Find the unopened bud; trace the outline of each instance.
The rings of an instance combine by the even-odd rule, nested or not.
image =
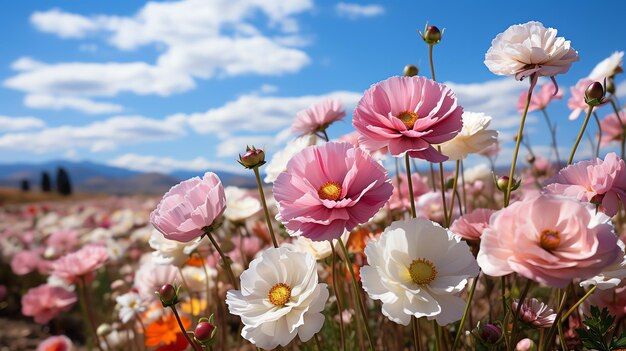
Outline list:
[[[498,343],[501,338],[503,334],[501,328],[496,325],[492,324],[484,324],[479,329],[479,334],[481,339],[484,343],[492,345]]]
[[[430,45],[435,45],[439,43],[442,38],[443,33],[435,26],[428,26],[428,24],[427,23],[424,30],[424,34],[420,32],[420,35],[425,42]]]
[[[408,77],[417,76],[419,72],[419,70],[416,66],[411,64],[407,64],[404,68],[403,73],[404,76]]]
[[[507,192],[507,189],[509,185],[510,179],[508,176],[502,176],[495,180],[496,186],[499,190],[503,192]],[[512,181],[511,187],[511,191],[518,189],[521,183],[521,179],[520,182],[513,178]],[[494,177],[495,179],[495,174]]]
[[[597,205],[601,205],[603,201],[605,195],[603,194],[596,194],[590,199],[590,203]]]
[[[257,149],[253,146],[251,148],[248,146],[245,153],[243,155],[239,155],[239,163],[245,167],[249,169],[253,169],[265,164],[265,154],[263,150]]]
[[[588,100],[596,99],[598,100],[604,97],[605,93],[605,89],[604,88],[600,82],[592,82],[588,87],[585,92],[585,94]]]
[[[610,94],[615,94],[615,85],[613,77],[612,77],[608,79],[606,85],[606,92]]]
[[[156,293],[159,297],[164,308],[165,307],[169,307],[175,305],[178,301],[178,288],[177,288],[171,284],[164,284]]]
[[[534,163],[536,159],[534,155],[529,155],[526,158],[526,160],[529,164],[533,164]]]
[[[194,330],[194,337],[199,344],[205,344],[209,342],[213,337],[214,333],[216,329],[214,325],[208,321],[203,321],[198,323],[198,324]]]

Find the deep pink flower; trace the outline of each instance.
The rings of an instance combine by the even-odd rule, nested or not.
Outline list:
[[[447,160],[446,156],[437,151],[432,145],[442,143],[452,139],[458,134],[462,127],[462,118],[463,108],[457,104],[456,95],[446,86],[421,76],[412,77],[392,77],[373,85],[367,90],[357,106],[353,118],[353,125],[361,135],[358,142],[366,149],[372,151],[387,146],[392,156],[399,157],[408,152],[410,157],[419,158],[434,162],[441,162]]]
[[[104,265],[109,256],[106,248],[101,246],[93,245],[88,245],[72,253],[66,254],[52,263],[52,275],[59,277],[72,284],[84,279],[88,282],[92,279],[96,270]]]
[[[547,107],[550,102],[555,99],[562,99],[563,95],[563,91],[559,90],[555,96],[554,93],[556,86],[553,84],[544,84],[536,93],[531,96],[531,98],[528,110],[530,112],[534,111],[541,110]],[[521,114],[525,107],[528,94],[528,90],[524,90],[520,95],[518,99],[517,109]]]
[[[34,317],[35,322],[41,324],[45,324],[62,312],[69,311],[77,300],[76,294],[59,287],[51,286],[46,283],[35,288],[30,289],[22,298],[21,302],[23,315]]]
[[[398,179],[395,175],[392,180],[393,187],[393,192],[389,202],[389,209],[394,210],[405,210],[410,209],[411,206],[409,192],[407,175],[403,172],[400,176],[400,184],[398,184]],[[430,191],[426,176],[422,177],[417,173],[413,173],[412,178],[413,194],[416,201],[422,195]]]
[[[154,211],[150,214],[150,221],[154,227],[162,233],[165,238],[182,242],[188,242],[205,234],[203,228],[212,226],[221,220],[226,204],[224,189],[220,180],[217,175],[211,172],[207,172],[202,179],[195,177],[180,183],[170,189],[164,196]]]
[[[36,351],[71,351],[73,346],[72,342],[67,336],[63,335],[53,336],[47,338],[39,344]]]
[[[626,109],[619,110],[619,119],[615,113],[613,113],[608,115],[603,118],[600,123],[602,132],[601,145],[604,146],[614,141],[620,142],[624,136],[625,131],[626,127]]]
[[[576,85],[570,88],[571,94],[572,96],[568,99],[567,104],[569,109],[573,111],[571,113],[569,116],[569,120],[573,120],[577,119],[581,112],[586,112],[589,106],[585,100],[586,95],[585,94],[587,88],[595,81],[588,78],[581,78],[576,84]],[[607,100],[600,105],[606,104],[609,101]]]
[[[534,298],[525,300],[520,309],[519,319],[538,328],[547,328],[552,326],[556,317],[556,313],[545,304]],[[519,300],[515,299],[511,304],[511,311],[517,311]]]
[[[324,130],[332,123],[343,118],[346,114],[345,110],[343,110],[342,103],[339,99],[326,99],[325,100],[317,104],[312,105],[306,109],[298,112],[295,120],[292,125],[291,129],[294,133],[307,134],[312,134]]]
[[[457,220],[452,223],[450,230],[454,233],[468,240],[479,240],[483,232],[489,225],[490,217],[496,211],[492,209],[479,208],[458,218]]]
[[[477,260],[483,271],[490,276],[502,276],[515,272],[529,279],[554,287],[563,288],[575,278],[586,279],[596,275],[613,263],[622,252],[609,217],[602,213],[595,213],[593,206],[582,203],[574,199],[549,195],[542,195],[516,202],[492,215],[490,221],[490,226],[484,230]]]
[[[626,163],[614,153],[610,153],[606,155],[604,160],[598,159],[582,161],[571,165],[563,169],[554,177],[546,181],[544,191],[548,193],[573,197],[580,201],[589,202],[600,205],[600,210],[610,216],[614,216],[619,209],[619,205],[620,201],[626,205]]]
[[[391,195],[393,187],[385,169],[366,152],[347,143],[330,142],[322,145],[308,147],[296,154],[287,164],[287,170],[279,175],[274,185],[273,192],[279,207],[279,218],[291,235],[302,235],[316,241],[337,239],[347,230],[351,230],[358,225],[367,222],[387,201]]]
[[[12,258],[10,263],[13,273],[17,275],[25,275],[38,269],[39,263],[41,260],[41,252],[34,250],[25,250],[16,253]]]

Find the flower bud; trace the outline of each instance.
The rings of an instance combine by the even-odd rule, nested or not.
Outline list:
[[[175,305],[178,301],[178,288],[177,288],[171,284],[164,284],[156,293],[159,297],[162,303],[163,307],[169,307]]]
[[[605,94],[605,90],[601,83],[599,82],[592,82],[588,87],[585,92],[586,98],[589,100],[599,100],[603,98]]]
[[[533,164],[534,163],[536,159],[534,155],[527,155],[526,160],[529,164]]]
[[[606,83],[606,92],[610,94],[615,94],[615,85],[614,80],[612,77],[608,79]]]
[[[265,154],[263,150],[257,149],[253,146],[251,148],[248,146],[245,153],[243,155],[239,155],[239,163],[245,167],[249,169],[253,169],[265,164]]]
[[[408,77],[417,76],[419,72],[419,70],[416,66],[411,64],[407,64],[404,68],[403,73],[404,76]]]
[[[496,187],[501,191],[506,193],[508,185],[510,180],[508,176],[503,176],[499,177],[496,181],[494,174],[494,178],[496,185]],[[517,181],[517,180],[513,178],[512,180],[511,191],[518,189],[521,184],[521,180]]]
[[[603,194],[596,194],[590,199],[590,203],[597,205],[601,205],[603,201],[605,195]]]
[[[207,343],[212,339],[215,329],[214,325],[207,321],[203,321],[198,323],[198,324],[194,330],[194,337],[198,343],[203,344]]]
[[[420,32],[420,35],[425,42],[430,45],[435,45],[439,43],[442,37],[443,33],[435,26],[428,26],[428,24],[427,23],[424,30],[424,34]]]
[[[492,345],[498,343],[501,338],[503,334],[501,328],[496,325],[492,324],[486,324],[479,327],[479,334],[481,339],[484,343]]]
[[[96,330],[96,332],[98,336],[105,336],[109,335],[112,331],[112,328],[110,324],[104,323],[103,322]]]

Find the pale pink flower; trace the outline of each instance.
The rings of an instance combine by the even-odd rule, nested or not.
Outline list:
[[[412,77],[392,77],[373,85],[367,90],[357,106],[353,118],[353,125],[361,135],[359,139],[359,144],[369,151],[379,150],[387,145],[392,156],[399,157],[408,152],[410,157],[419,158],[434,162],[441,162],[447,160],[446,156],[436,150],[433,145],[440,144],[452,139],[457,135],[463,126],[462,119],[463,108],[457,104],[457,99],[454,93],[446,86],[421,76]]]
[[[353,131],[338,138],[336,141],[341,142],[347,142],[353,145],[353,146],[362,148],[367,151],[359,142],[360,133],[357,131]],[[388,148],[385,146],[378,150],[368,151],[374,158],[378,159],[382,159],[388,152]]]
[[[613,263],[622,253],[609,217],[600,212],[596,212],[592,206],[570,198],[548,195],[541,195],[516,202],[492,215],[490,221],[490,226],[484,230],[477,260],[483,271],[490,276],[502,276],[515,272],[529,279],[554,287],[563,288],[575,278],[586,279],[594,276]]]
[[[569,109],[573,111],[571,113],[569,116],[569,120],[574,120],[578,118],[581,112],[585,112],[590,107],[586,102],[586,91],[589,86],[596,81],[586,78],[582,78],[577,82],[575,86],[569,88],[572,96],[568,99],[567,104]],[[607,100],[601,104],[602,105],[606,104],[609,101]]]
[[[547,328],[552,326],[557,314],[545,304],[534,298],[526,299],[522,305],[519,312],[519,319],[524,322],[532,325],[538,328]],[[511,311],[517,311],[519,300],[515,299],[511,305]]]
[[[345,110],[343,110],[342,103],[339,99],[326,99],[319,103],[312,105],[306,109],[298,112],[296,118],[291,127],[291,129],[294,133],[307,134],[315,134],[316,132],[325,130],[328,126],[334,122],[343,118],[346,114]]]
[[[44,284],[37,287],[30,289],[22,298],[21,302],[23,315],[34,317],[35,322],[39,324],[45,324],[62,312],[69,311],[77,300],[76,294],[59,287]]]
[[[532,340],[528,338],[524,338],[517,343],[516,347],[516,351],[529,351],[535,344]]]
[[[460,217],[452,223],[450,230],[454,233],[468,240],[479,240],[483,232],[489,225],[490,217],[496,211],[492,209],[479,208]]]
[[[554,177],[546,181],[544,191],[548,193],[573,197],[580,201],[589,202],[600,205],[600,210],[610,216],[614,216],[619,209],[619,203],[621,202],[626,205],[626,163],[614,153],[610,153],[606,155],[604,161],[598,158],[591,160],[582,161],[571,165],[563,169]]]
[[[12,258],[10,264],[12,270],[14,274],[19,275],[25,275],[38,269],[39,264],[41,260],[41,252],[37,250],[25,250],[16,253]]]
[[[79,236],[77,231],[72,229],[64,229],[53,232],[46,240],[46,246],[54,248],[56,253],[63,253],[71,251],[75,247],[79,244]]]
[[[66,281],[71,284],[77,283],[84,279],[86,283],[92,280],[96,270],[103,266],[109,257],[107,249],[102,246],[88,245],[72,253],[66,254],[52,263],[52,274]]]
[[[407,210],[411,208],[407,175],[403,173],[399,175],[400,181],[399,185],[397,176],[392,177],[393,192],[388,204],[389,204],[389,209],[394,210]],[[422,195],[430,191],[429,186],[427,182],[427,178],[421,176],[417,173],[412,173],[412,179],[413,195],[416,200]]]
[[[73,347],[71,340],[67,336],[63,335],[53,336],[47,338],[41,342],[38,346],[36,351],[71,351]]]
[[[600,123],[602,132],[601,145],[604,146],[614,141],[618,142],[623,139],[626,127],[626,109],[619,110],[619,119],[615,113],[610,114],[603,118]]]
[[[347,143],[330,142],[319,146],[310,146],[299,152],[288,162],[287,170],[279,175],[274,185],[273,192],[279,208],[279,219],[285,226],[291,235],[302,235],[316,241],[337,239],[347,230],[351,230],[358,225],[369,221],[387,201],[391,195],[393,187],[385,169],[366,152]]]
[[[445,215],[443,211],[443,201],[441,192],[430,191],[420,196],[416,201],[416,213],[418,218],[425,218],[443,225],[445,221]],[[459,216],[458,197],[455,200],[455,205],[451,217],[451,221]],[[449,211],[452,199],[452,194],[451,190],[446,192],[446,205]]]
[[[217,175],[211,172],[207,172],[202,179],[195,177],[180,183],[170,189],[164,196],[150,216],[150,221],[154,227],[162,233],[165,238],[182,242],[188,242],[204,235],[204,227],[210,227],[220,221],[225,208],[226,201],[224,189],[220,180]]]
[[[491,72],[497,75],[515,76],[518,81],[532,75],[553,77],[567,72],[572,63],[579,60],[577,51],[572,48],[569,41],[562,37],[557,37],[557,30],[553,28],[545,28],[543,23],[532,21],[524,24],[513,25],[503,32],[497,35],[493,40],[490,47],[485,56],[485,64]]]
[[[140,297],[147,300],[156,299],[155,291],[156,291],[165,284],[173,284],[176,282],[180,285],[181,281],[178,267],[168,264],[157,264],[150,261],[142,264],[136,273],[134,280],[134,286],[137,290]]]
[[[596,306],[600,309],[607,308],[610,314],[619,319],[626,315],[626,286],[622,286],[614,289],[603,290],[599,289],[597,290],[586,299],[583,306],[588,311],[591,306]]]
[[[563,90],[558,90],[555,96],[556,85],[550,84],[544,84],[537,92],[532,95],[528,109],[528,112],[536,111],[545,109],[552,100],[557,99],[562,99],[563,95]],[[524,90],[520,95],[518,99],[517,109],[521,114],[525,107],[528,94],[528,90]]]

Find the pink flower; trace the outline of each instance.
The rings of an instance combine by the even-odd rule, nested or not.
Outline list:
[[[182,242],[189,242],[205,234],[203,229],[218,223],[225,209],[226,200],[223,186],[217,175],[211,172],[207,172],[202,179],[195,177],[180,183],[170,189],[164,196],[150,216],[150,221],[154,227],[162,233],[165,238]]]
[[[619,319],[623,317],[626,313],[626,286],[622,286],[615,289],[600,290],[602,289],[597,290],[585,300],[584,305],[585,309],[589,310],[590,306],[596,306],[600,309],[607,308],[610,314]]]
[[[614,153],[608,153],[604,160],[598,159],[582,161],[571,165],[563,169],[554,177],[546,181],[544,191],[548,193],[573,197],[580,201],[589,202],[601,205],[600,210],[610,216],[614,216],[619,209],[619,205],[620,201],[626,205],[626,163]]]
[[[294,133],[309,134],[314,134],[319,131],[323,131],[332,123],[343,118],[347,114],[342,108],[341,100],[336,99],[326,99],[320,103],[312,105],[306,109],[298,112],[295,120],[292,125],[291,129]]]
[[[400,184],[398,184],[397,176],[394,176],[392,180],[393,187],[393,192],[389,202],[389,208],[392,210],[405,210],[410,209],[411,205],[410,200],[407,176],[405,173],[400,175]],[[430,191],[427,182],[427,178],[421,176],[417,173],[412,173],[412,179],[413,193],[416,201],[422,195]]]
[[[362,148],[366,150],[359,142],[360,133],[357,130],[352,132],[344,135],[340,137],[335,141],[340,142],[347,142],[353,145],[353,146]],[[388,152],[388,147],[383,147],[380,149],[369,152],[374,158],[380,159],[384,157]]]
[[[35,288],[30,289],[22,298],[21,302],[23,315],[34,317],[35,322],[41,324],[45,324],[62,312],[70,310],[73,305],[77,300],[75,293],[66,290],[60,287],[51,286],[46,283]]]
[[[88,282],[92,280],[96,270],[104,265],[108,258],[108,253],[105,247],[93,245],[88,245],[72,253],[67,254],[52,263],[52,275],[59,277],[72,284],[77,283],[84,279]]]
[[[619,119],[615,113],[610,114],[603,118],[600,123],[602,132],[601,145],[603,146],[615,141],[619,142],[624,138],[624,134],[626,127],[626,109],[622,109],[619,113]]]
[[[594,83],[594,80],[587,78],[582,78],[577,82],[575,86],[571,87],[570,89],[572,96],[568,99],[567,104],[569,109],[573,111],[571,113],[569,116],[569,120],[574,120],[578,118],[581,112],[586,112],[589,106],[585,100],[585,93],[590,84]],[[599,106],[606,104],[609,101],[607,100]]]
[[[548,105],[553,99],[562,99],[563,95],[563,91],[559,89],[556,95],[554,94],[556,86],[552,84],[545,84],[540,88],[538,92],[532,95],[530,103],[528,110],[530,112],[545,109]],[[521,114],[525,107],[528,94],[528,90],[524,90],[520,95],[518,99],[517,109]]]
[[[477,260],[483,271],[490,276],[502,276],[515,272],[529,279],[554,287],[563,288],[575,278],[586,279],[594,276],[613,263],[622,253],[609,217],[602,213],[595,213],[594,207],[570,198],[547,195],[540,195],[535,197],[516,202],[492,215],[490,221],[490,226],[484,230]]]
[[[416,210],[418,218],[425,218],[443,225],[445,221],[445,215],[443,211],[443,204],[441,192],[430,191],[420,196],[416,201]],[[451,221],[459,216],[459,212],[458,203],[459,199],[455,197],[455,205],[452,212]],[[446,191],[446,205],[449,211],[452,198],[452,191]]]
[[[452,223],[450,230],[454,233],[468,240],[480,240],[482,233],[489,225],[489,221],[492,214],[497,211],[491,209],[479,208],[458,218],[457,220]]]
[[[76,230],[66,229],[64,230],[60,230],[53,233],[48,237],[46,241],[46,245],[55,249],[57,253],[62,253],[70,251],[79,244],[78,233]]]
[[[137,290],[141,298],[148,299],[157,299],[155,292],[161,287],[166,284],[172,284],[176,282],[180,284],[181,280],[178,268],[169,264],[156,264],[150,261],[145,263],[137,270],[134,281],[134,286]]]
[[[71,351],[73,346],[72,342],[67,336],[63,335],[53,336],[47,338],[39,344],[36,351]]]
[[[41,260],[40,252],[33,250],[24,250],[16,253],[12,258],[10,263],[13,273],[17,275],[25,275],[38,269],[39,263]]]
[[[367,222],[387,201],[391,195],[393,187],[385,169],[364,151],[347,143],[330,142],[319,146],[310,146],[299,152],[288,162],[287,170],[279,175],[274,185],[273,192],[279,207],[279,219],[293,236],[302,235],[315,241],[337,239],[347,230],[351,230],[358,225]]]
[[[534,298],[529,299],[531,300],[525,300],[520,309],[519,319],[524,322],[532,325],[538,328],[547,328],[552,326],[557,314],[545,304]],[[517,299],[512,302],[511,307],[511,311],[517,311],[519,300]]]
[[[357,106],[353,118],[353,125],[361,135],[358,142],[366,149],[372,151],[388,146],[391,155],[398,157],[408,152],[410,157],[419,158],[434,162],[441,162],[447,160],[446,156],[436,150],[431,144],[440,144],[454,138],[462,128],[462,118],[463,108],[457,104],[456,96],[448,87],[421,76],[412,77],[392,77],[373,85],[367,90]]]

